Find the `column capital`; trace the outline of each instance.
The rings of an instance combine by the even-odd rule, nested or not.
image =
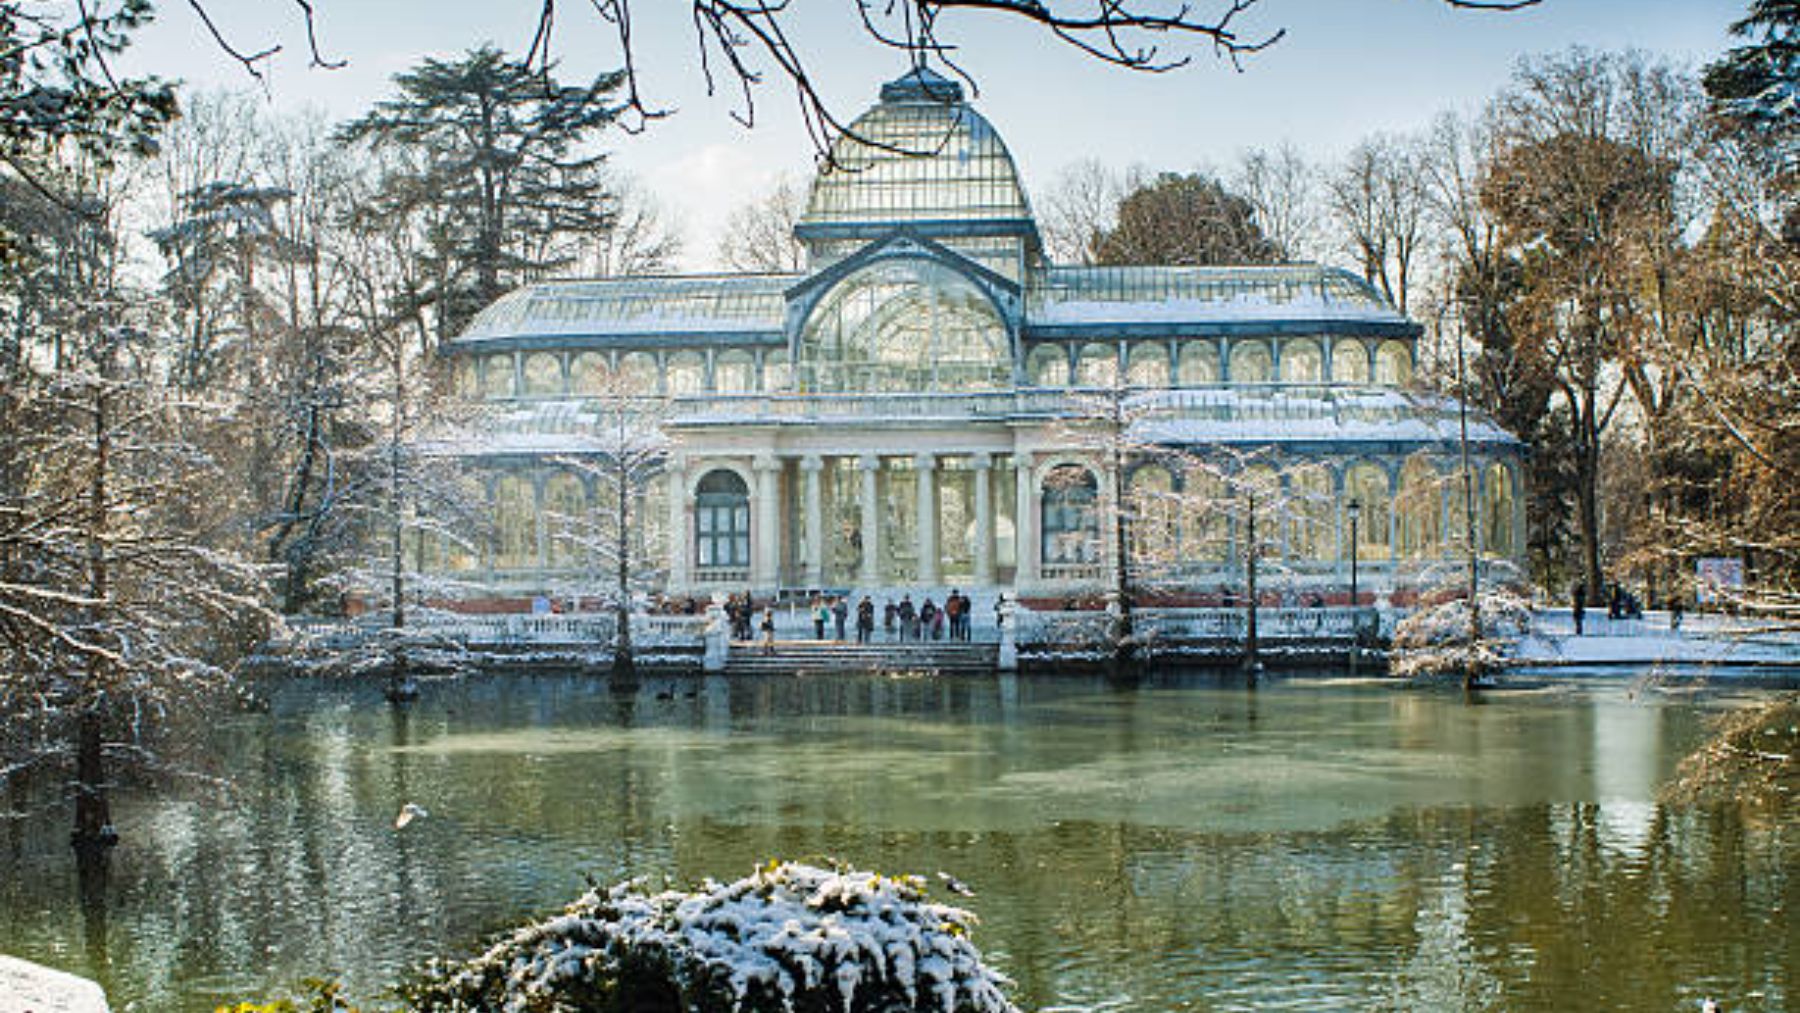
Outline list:
[[[929,452],[919,452],[913,455],[913,461],[916,467],[922,469],[935,469],[937,460],[937,455]]]
[[[781,459],[772,453],[764,453],[753,456],[752,465],[754,470],[763,472],[778,471],[781,467]]]
[[[879,469],[880,465],[880,456],[874,453],[861,453],[857,459],[857,465],[860,470],[867,471],[874,471]]]
[[[977,470],[988,470],[993,466],[994,460],[993,456],[990,452],[978,451],[969,455],[971,467]]]
[[[1029,472],[1034,464],[1034,453],[1027,451],[1016,451],[1011,455],[1014,467],[1021,473]]]
[[[815,472],[822,470],[823,464],[822,457],[817,454],[808,454],[801,457],[800,466],[804,471]]]

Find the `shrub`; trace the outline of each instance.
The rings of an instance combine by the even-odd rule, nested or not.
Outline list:
[[[403,993],[414,1009],[431,1011],[698,1013],[902,1013],[1018,1013],[1002,990],[1011,983],[984,964],[968,933],[976,920],[970,912],[928,900],[922,878],[774,862],[728,885],[706,880],[697,891],[646,892],[637,881],[583,895],[557,917],[525,926],[466,963],[436,966]]]

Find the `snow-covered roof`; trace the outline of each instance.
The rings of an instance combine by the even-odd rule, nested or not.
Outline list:
[[[461,457],[525,455],[547,456],[600,454],[617,445],[617,440],[603,441],[597,436],[604,420],[601,402],[571,398],[514,402],[480,414],[480,419],[423,444],[427,453]],[[645,442],[661,442],[662,436],[647,427],[641,436]]]
[[[802,276],[786,274],[714,274],[710,275],[654,276],[543,282],[528,285],[507,294],[482,311],[455,342],[462,345],[541,336],[638,339],[664,335],[753,336],[783,333],[786,289]]]
[[[1455,399],[1436,394],[1357,387],[1267,385],[1262,387],[1218,387],[1150,392],[1132,397],[1130,435],[1134,441],[1174,446],[1227,443],[1372,442],[1431,443],[1459,440],[1458,404]],[[1469,441],[1479,444],[1517,444],[1518,440],[1480,412],[1470,409],[1468,424]]]
[[[1310,263],[1261,267],[1052,267],[1033,278],[1026,295],[1025,328],[1041,333],[1094,326],[1175,325],[1201,330],[1211,326],[1246,323],[1312,325],[1336,322],[1380,325],[1409,331],[1415,327],[1364,280],[1344,271]]]

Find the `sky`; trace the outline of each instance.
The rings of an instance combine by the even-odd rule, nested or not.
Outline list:
[[[1442,110],[1472,112],[1504,85],[1519,58],[1580,45],[1600,49],[1641,48],[1699,67],[1729,45],[1728,25],[1743,14],[1748,0],[1545,0],[1537,7],[1506,13],[1454,10],[1440,0],[1261,0],[1236,24],[1250,38],[1285,28],[1285,38],[1236,67],[1195,45],[1190,66],[1149,75],[1102,64],[1004,16],[966,12],[945,16],[940,34],[960,46],[959,61],[977,82],[976,106],[1004,137],[1032,195],[1050,187],[1061,169],[1083,158],[1177,172],[1228,164],[1240,149],[1292,142],[1312,161],[1331,161],[1371,132],[1420,129]],[[521,54],[532,39],[540,4],[531,0],[314,0],[322,55],[347,64],[332,70],[310,67],[299,5],[281,0],[206,0],[206,9],[229,42],[244,52],[280,45],[260,85],[218,46],[188,4],[164,0],[158,21],[142,32],[120,66],[128,73],[157,73],[202,88],[257,89],[276,111],[320,107],[333,118],[350,118],[392,91],[391,77],[427,56],[448,57],[487,41]],[[753,128],[732,118],[743,106],[728,87],[708,97],[685,4],[670,0],[637,0],[634,25],[642,89],[651,105],[674,111],[637,135],[614,133],[606,143],[617,166],[636,177],[680,223],[686,235],[685,269],[712,268],[717,234],[730,211],[767,189],[781,174],[809,178],[814,154],[791,91],[774,82],[759,89]],[[874,102],[879,85],[907,70],[904,59],[862,35],[852,0],[793,0],[795,37],[833,111],[847,120]],[[617,42],[586,1],[561,0],[554,41],[562,77],[578,79],[618,66]],[[1190,0],[1201,14],[1227,6],[1225,0]]]

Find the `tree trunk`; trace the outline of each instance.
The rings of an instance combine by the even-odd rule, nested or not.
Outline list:
[[[78,852],[106,849],[116,843],[117,837],[111,824],[104,759],[104,721],[98,704],[90,701],[84,707],[78,719],[75,791],[75,824],[71,842]],[[96,671],[91,677],[97,679],[100,675]]]
[[[1604,577],[1600,562],[1599,437],[1596,414],[1598,409],[1596,392],[1587,391],[1577,409],[1577,431],[1575,444],[1577,520],[1581,545],[1581,566],[1589,602],[1600,601],[1604,593]]]
[[[620,689],[635,682],[635,662],[631,637],[630,550],[629,473],[626,465],[622,460],[614,463],[619,470],[616,492],[616,513],[615,544],[617,568],[615,594],[615,634],[612,664],[612,675]],[[671,482],[670,495],[681,495]]]
[[[1246,515],[1247,541],[1246,552],[1246,572],[1247,614],[1244,668],[1247,675],[1252,681],[1256,679],[1260,665],[1259,658],[1257,564],[1256,506],[1254,492],[1248,496],[1248,509]]]

